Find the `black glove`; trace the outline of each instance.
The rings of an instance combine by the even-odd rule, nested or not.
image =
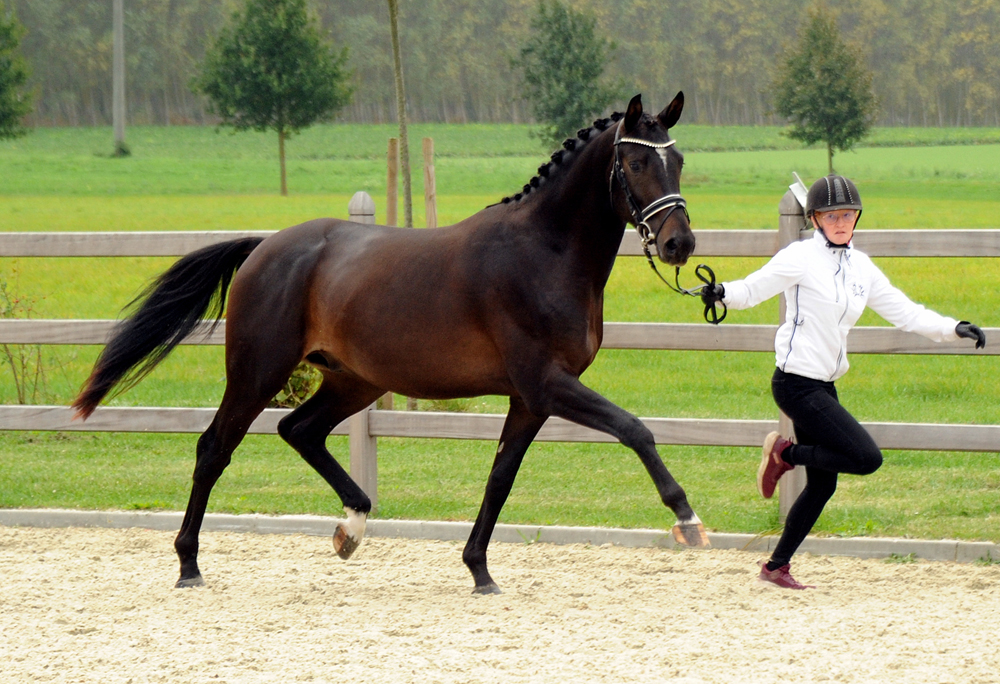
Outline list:
[[[983,331],[977,326],[967,321],[962,321],[957,324],[955,331],[959,337],[976,340],[975,348],[977,349],[985,347],[986,341],[986,337]]]
[[[707,308],[724,299],[725,293],[724,286],[720,283],[706,285],[701,288],[700,295],[703,303]]]

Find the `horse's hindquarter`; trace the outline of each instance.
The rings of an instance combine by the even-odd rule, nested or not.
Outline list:
[[[324,250],[326,229],[339,222],[333,219],[318,219],[283,230],[263,241],[249,256],[235,275],[229,295],[226,313],[226,353],[227,375],[230,382],[266,374],[270,371],[279,374],[290,371],[301,358],[301,352],[306,333],[307,291],[314,269]],[[247,368],[257,368],[257,374],[247,374]]]
[[[498,351],[482,322],[474,294],[477,284],[469,281],[460,265],[468,233],[453,227],[430,230],[398,229],[339,223],[327,230],[326,244],[309,284],[305,354],[318,350],[334,358],[343,367],[375,385],[411,396],[435,398],[509,393],[510,389]]]

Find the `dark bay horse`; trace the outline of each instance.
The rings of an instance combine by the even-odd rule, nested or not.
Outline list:
[[[226,390],[214,420],[198,441],[191,496],[175,545],[180,561],[178,588],[203,584],[197,561],[199,532],[211,490],[252,423],[303,359],[321,371],[323,383],[310,399],[279,422],[278,432],[334,489],[349,516],[333,538],[338,555],[346,559],[360,543],[372,502],[325,448],[326,439],[335,426],[389,390],[415,398],[442,399],[492,394],[510,396],[510,406],[476,523],[462,555],[480,593],[499,592],[487,569],[487,545],[528,446],[548,417],[557,416],[612,435],[638,454],[665,505],[676,513],[675,538],[686,545],[707,546],[705,530],[657,452],[652,435],[640,420],[580,383],[579,377],[594,359],[602,343],[603,295],[627,222],[648,236],[662,262],[683,266],[695,246],[679,184],[683,160],[668,132],[682,114],[682,92],[657,116],[644,113],[639,95],[632,99],[625,114],[598,121],[562,146],[519,193],[448,228],[417,230],[365,225],[334,219],[319,219],[285,229],[266,239],[239,239],[203,248],[179,260],[137,299],[137,310],[118,327],[73,406],[86,419],[111,390],[123,391],[140,380],[210,312],[221,318],[226,302]]]

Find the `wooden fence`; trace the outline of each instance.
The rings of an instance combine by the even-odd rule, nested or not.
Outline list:
[[[350,436],[350,472],[368,494],[377,502],[377,437],[498,440],[505,416],[499,415],[376,410],[373,405],[339,425],[332,434]],[[57,233],[0,233],[0,257],[135,256],[179,256],[206,245],[249,235],[269,236],[268,231],[220,231],[206,232]],[[214,416],[215,408],[99,408],[87,422],[73,421],[71,409],[61,406],[5,406],[0,406],[0,430],[152,432],[201,433]],[[729,351],[772,351],[776,325],[729,325],[607,322],[604,328],[604,348],[618,349]],[[1000,257],[1000,230],[950,230],[866,230],[858,233],[854,244],[873,257]],[[981,452],[1000,451],[1000,425],[869,423],[864,424],[882,449],[937,450]],[[768,432],[775,429],[790,430],[787,420],[780,416],[773,420],[643,418],[660,445],[759,446]],[[799,204],[790,191],[781,199],[779,230],[696,230],[696,257],[727,256],[770,256],[783,246],[808,234]],[[860,327],[851,332],[851,353],[994,355],[1000,353],[1000,328],[986,328],[991,344],[977,351],[968,340],[937,344],[919,336],[886,327]],[[7,320],[0,320],[0,344],[104,344],[115,322],[104,320]],[[540,431],[537,440],[569,442],[613,442],[610,436],[552,417]],[[803,469],[799,468],[783,477],[779,497],[782,518],[803,484]],[[252,424],[251,433],[275,433],[278,420],[289,410],[268,409]],[[360,192],[352,201],[352,217],[371,223],[375,205]],[[184,344],[224,344],[224,323],[207,337],[202,329],[189,337]],[[639,257],[643,254],[634,232],[628,230],[619,251],[619,256]]]

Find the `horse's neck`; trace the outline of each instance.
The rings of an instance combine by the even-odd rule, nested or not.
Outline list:
[[[553,201],[554,205],[546,208],[556,219],[553,229],[557,231],[570,249],[577,251],[590,268],[595,269],[603,287],[616,257],[625,226],[613,207],[609,181],[613,150],[609,150],[610,140],[598,139],[591,142],[568,171]]]

